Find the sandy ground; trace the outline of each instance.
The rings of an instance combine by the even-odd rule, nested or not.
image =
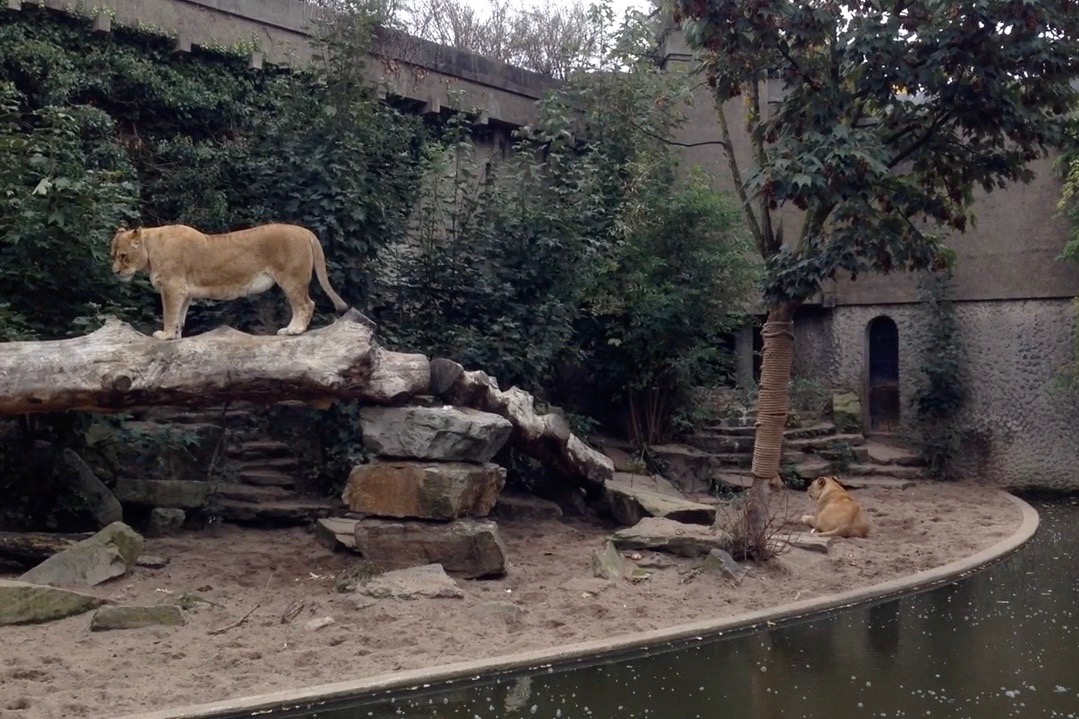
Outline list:
[[[865,489],[855,493],[873,518],[873,532],[867,540],[836,540],[828,556],[796,549],[753,571],[738,587],[716,574],[695,573],[693,560],[643,552],[640,560],[653,574],[642,582],[603,583],[592,578],[590,556],[611,530],[583,520],[499,522],[512,564],[509,574],[501,580],[460,581],[465,599],[379,600],[368,606],[355,595],[336,592],[334,577],[357,562],[354,557],[325,550],[305,529],[256,530],[227,526],[215,531],[147,541],[144,552],[171,560],[163,570],[142,569],[93,591],[123,603],[172,603],[182,593],[194,593],[219,605],[199,604],[186,613],[186,626],[90,633],[90,614],[38,626],[0,627],[0,717],[6,719],[106,717],[302,687],[625,634],[729,615],[876,583],[967,557],[1011,534],[1019,526],[1020,512],[1001,494],[973,486],[920,483],[909,489]],[[784,492],[793,517],[813,509],[805,493]],[[511,602],[524,610],[516,619],[492,608],[490,601]],[[243,624],[215,636],[208,632],[234,622],[262,601]],[[303,627],[310,620],[330,616],[335,622],[314,632]],[[284,623],[281,616],[301,601],[301,613]]]

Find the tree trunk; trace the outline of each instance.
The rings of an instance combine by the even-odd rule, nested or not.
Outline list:
[[[201,335],[167,341],[154,339],[115,319],[89,335],[66,340],[0,343],[0,415],[75,410],[115,411],[126,407],[155,405],[208,406],[238,399],[269,403],[287,400],[321,401],[343,398],[383,404],[428,392],[429,364],[425,357],[383,351],[375,342],[373,324],[358,312],[350,311],[328,326],[296,336],[249,335],[225,326]]]
[[[762,331],[763,351],[761,378],[759,388],[753,459],[752,464],[753,485],[750,489],[745,507],[745,527],[747,534],[747,546],[753,547],[758,561],[769,558],[768,533],[769,513],[768,498],[769,488],[776,490],[781,488],[780,468],[783,446],[783,437],[789,406],[789,386],[794,348],[793,317],[798,305],[794,302],[771,308]]]
[[[761,377],[759,388],[752,472],[755,486],[766,483],[777,489],[781,486],[779,477],[782,454],[783,436],[789,408],[789,387],[794,349],[793,316],[799,304],[790,303],[771,308],[762,330],[763,350]]]

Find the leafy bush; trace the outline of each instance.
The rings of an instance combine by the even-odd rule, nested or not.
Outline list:
[[[448,357],[496,376],[504,387],[515,384],[537,392],[549,375],[552,361],[571,341],[575,316],[595,258],[593,240],[583,230],[576,211],[588,190],[584,179],[558,172],[571,149],[549,146],[545,164],[536,160],[527,146],[498,168],[479,162],[468,123],[458,115],[446,126],[441,143],[428,148],[427,171],[410,228],[411,240],[385,256],[384,271],[388,278],[376,310],[385,337],[392,344],[431,355]]]
[[[117,224],[134,218],[138,200],[133,170],[112,136],[113,125],[107,114],[89,106],[47,107],[22,115],[19,110],[27,98],[10,83],[0,81],[0,296],[6,299],[0,311],[0,337],[10,339],[61,335],[77,317],[96,311],[103,303],[126,315],[119,307],[134,305],[120,284],[109,280],[108,243]]]
[[[391,280],[379,302],[383,331],[397,344],[485,368],[504,385],[517,384],[543,395],[545,387],[572,411],[588,413],[597,409],[582,398],[586,391],[557,392],[552,380],[560,369],[578,369],[603,406],[622,406],[630,433],[642,442],[655,442],[672,430],[674,416],[687,416],[688,388],[723,377],[730,365],[721,337],[736,325],[754,276],[734,211],[708,187],[708,178],[697,172],[680,172],[667,141],[680,121],[679,101],[688,94],[688,78],[639,60],[645,31],[632,22],[616,38],[611,62],[632,69],[577,78],[541,103],[538,122],[518,133],[514,156],[502,162],[478,160],[469,123],[457,115],[444,128],[442,145],[429,149],[425,179],[411,224],[411,241],[386,258],[385,273]]]
[[[690,387],[718,382],[732,372],[731,357],[721,340],[742,321],[741,304],[750,291],[752,272],[747,260],[749,248],[735,229],[740,225],[736,211],[707,187],[703,177],[695,175],[681,184],[665,179],[652,188],[645,210],[627,226],[623,241],[615,245],[596,282],[587,310],[587,353],[597,377],[612,395],[620,396],[627,402],[629,435],[639,443],[658,443],[671,432],[673,411],[688,404]]]

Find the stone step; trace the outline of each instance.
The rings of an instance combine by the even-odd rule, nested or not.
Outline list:
[[[745,453],[708,453],[714,466],[727,467],[749,467],[752,462],[752,453],[747,452]]]
[[[832,449],[839,445],[845,444],[854,447],[865,443],[865,437],[861,434],[835,434],[830,436],[814,437],[785,441],[785,449],[804,452],[815,452],[821,450]]]
[[[245,469],[238,474],[239,481],[244,484],[259,486],[273,486],[291,489],[295,487],[295,482],[292,475],[280,471],[272,470],[247,470]]]
[[[915,452],[906,448],[888,444],[873,440],[868,440],[865,446],[868,460],[874,463],[884,465],[895,465],[913,467],[923,466],[925,461]]]
[[[756,410],[746,411],[744,415],[736,417],[727,417],[720,423],[715,426],[721,426],[727,428],[752,428],[756,421]]]
[[[864,446],[848,446],[843,450],[835,448],[817,450],[812,453],[816,456],[828,460],[844,460],[863,463],[869,463],[872,461],[870,457],[868,449]]]
[[[792,428],[785,430],[784,435],[786,441],[795,440],[826,436],[835,434],[836,430],[835,424],[831,422],[819,422],[805,426]]]
[[[228,483],[217,485],[214,491],[214,497],[251,503],[259,503],[284,500],[297,497],[295,492],[280,486],[256,486],[241,484]]]
[[[268,471],[277,472],[293,475],[299,464],[298,460],[293,456],[273,458],[254,458],[243,460],[234,460],[230,462],[233,468],[240,473]]]
[[[177,424],[207,423],[221,426],[223,420],[226,425],[252,423],[256,420],[251,412],[236,410],[232,410],[222,413],[220,409],[204,410],[187,410],[163,407],[147,409],[145,416],[147,420]]]
[[[794,463],[794,465],[800,477],[806,479],[812,479],[823,475],[832,474],[830,462],[816,456]]]
[[[230,457],[243,458],[274,458],[292,456],[289,445],[281,441],[260,439],[251,441],[231,443],[228,453]]]
[[[257,504],[231,499],[222,499],[218,504],[220,515],[223,520],[236,523],[281,526],[303,524],[341,511],[341,505],[338,501],[319,499],[298,499],[263,502]]]
[[[715,454],[726,453],[751,453],[754,443],[754,436],[751,434],[743,436],[737,436],[707,431],[698,431],[686,437],[685,442],[689,445],[703,451]]]
[[[685,442],[701,450],[715,453],[730,452],[751,452],[754,444],[755,427],[736,428],[717,426],[706,426],[705,428],[689,436]],[[835,425],[828,421],[805,427],[791,428],[784,431],[785,442],[829,436],[835,434]]]
[[[849,489],[855,490],[872,488],[879,489],[893,489],[900,490],[912,487],[917,483],[913,480],[890,477],[872,476],[863,476],[861,477],[847,477],[841,479],[843,485]]]
[[[889,477],[903,479],[917,479],[924,477],[924,469],[920,467],[911,467],[895,465],[883,465],[871,463],[867,464],[860,463],[852,465],[842,474],[854,476],[872,476]]]

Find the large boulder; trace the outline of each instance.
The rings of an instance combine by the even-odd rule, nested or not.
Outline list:
[[[468,408],[410,406],[406,407],[366,407],[361,410],[360,421],[364,446],[373,453],[386,457],[487,463],[503,447],[513,428],[509,421],[497,415]]]
[[[462,519],[449,523],[411,522],[405,523],[371,519],[357,521],[354,531],[355,550],[366,559],[384,567],[394,569],[435,563],[441,565],[448,573],[465,578],[481,578],[500,577],[506,573],[506,551],[494,522],[487,520]]]
[[[669,519],[649,517],[643,519],[636,525],[616,531],[609,539],[620,549],[652,549],[686,557],[700,557],[708,555],[713,549],[728,549],[732,540],[729,534],[715,528],[698,525],[684,524]]]
[[[350,474],[342,498],[351,511],[383,517],[449,520],[467,516],[482,517],[490,513],[505,482],[506,470],[494,464],[403,461],[387,462],[380,461],[356,466]]]
[[[170,536],[179,533],[186,519],[186,514],[183,509],[154,507],[150,512],[145,529],[147,536],[154,537]]]
[[[105,603],[105,599],[73,591],[15,580],[0,579],[0,625],[41,623],[79,614],[98,607]]]
[[[710,525],[714,523],[716,514],[715,507],[690,501],[676,494],[658,491],[649,487],[655,485],[648,482],[634,483],[632,479],[635,475],[616,474],[616,479],[607,482],[605,486],[605,505],[609,513],[620,525],[633,526],[646,517],[661,517],[684,523]]]
[[[114,522],[99,532],[67,549],[50,557],[21,576],[21,581],[39,584],[56,585],[86,585],[93,586],[123,575],[133,567],[142,549],[143,538],[123,522]]]

